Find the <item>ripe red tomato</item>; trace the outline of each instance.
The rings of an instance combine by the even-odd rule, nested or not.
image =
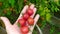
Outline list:
[[[23,17],[26,21],[29,17],[29,16],[26,12],[23,16]]]
[[[31,16],[33,14],[33,10],[29,8],[27,11],[27,13]]]
[[[20,28],[21,32],[24,33],[28,33],[29,31],[29,30],[28,26],[24,26]]]
[[[19,19],[19,21],[18,21],[20,24],[20,26],[24,26],[26,23],[27,22],[23,19]]]
[[[26,33],[21,33],[24,34],[28,34]]]
[[[30,17],[29,17],[27,22],[28,22],[29,25],[33,25],[34,23],[34,19]]]

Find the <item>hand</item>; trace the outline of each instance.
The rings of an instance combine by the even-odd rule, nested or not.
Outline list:
[[[28,8],[28,5],[26,5],[21,12],[16,22],[12,25],[8,19],[9,18],[4,17],[0,17],[0,18],[4,23],[6,28],[7,34],[21,34],[20,29],[17,25],[19,19],[21,18],[23,12],[23,14],[24,14]],[[37,14],[34,19],[34,21],[35,21],[33,26],[30,27],[30,30],[28,34],[32,34],[34,28],[39,18],[39,14]],[[33,18],[36,12],[36,9],[33,4],[29,7],[32,9],[33,9],[34,13],[31,17]]]

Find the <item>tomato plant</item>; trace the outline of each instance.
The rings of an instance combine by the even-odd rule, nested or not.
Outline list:
[[[5,16],[5,17],[9,18],[10,21],[11,21],[12,24],[14,23],[18,17],[22,9],[25,5],[27,5],[31,3],[31,4],[34,4],[37,9],[37,11],[36,14],[39,14],[40,15],[40,18],[39,17],[38,24],[40,25],[41,24],[40,28],[43,30],[45,29],[46,26],[46,24],[47,26],[49,25],[50,29],[49,29],[50,31],[49,31],[50,33],[49,34],[51,34],[55,32],[55,30],[58,30],[56,28],[59,28],[55,23],[51,22],[52,16],[54,16],[54,13],[57,13],[59,16],[60,14],[57,13],[57,12],[60,12],[60,0],[0,0],[0,16]],[[27,12],[29,15],[32,15],[33,14],[33,10],[29,9],[28,12]],[[24,15],[24,19],[27,19],[29,16],[28,15]],[[28,23],[33,24],[34,21],[31,21],[31,23],[30,22]],[[21,23],[21,24],[24,24],[24,23]],[[57,15],[55,14],[57,16]],[[32,19],[32,20],[34,20]],[[47,24],[49,24],[47,25]],[[31,11],[32,11],[32,12]],[[26,16],[27,16],[27,17]],[[25,18],[26,17],[26,18]],[[30,20],[29,20],[30,21]],[[54,21],[54,20],[53,20]],[[59,26],[60,26],[60,25]],[[51,26],[51,27],[50,26]],[[59,32],[58,33],[59,33]]]

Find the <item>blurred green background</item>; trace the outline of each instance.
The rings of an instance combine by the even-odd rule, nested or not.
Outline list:
[[[14,23],[18,17],[21,11],[25,5],[29,5],[31,2],[31,4],[35,4],[35,6],[37,9],[37,13],[35,13],[40,15],[40,17],[38,23],[37,22],[38,25],[41,29],[43,33],[44,34],[60,34],[60,0],[0,0],[0,17],[3,16],[7,17],[13,25]],[[4,28],[5,29],[4,23],[0,20],[0,27]],[[36,27],[33,33],[33,34],[37,34]],[[1,30],[4,30],[0,28],[0,33],[1,32],[3,32]]]

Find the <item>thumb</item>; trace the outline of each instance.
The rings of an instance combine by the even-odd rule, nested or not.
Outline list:
[[[0,19],[4,22],[6,29],[7,29],[12,26],[9,20],[7,19],[9,18],[4,17],[0,17]]]
[[[0,17],[0,18],[4,23],[6,27],[7,34],[19,34],[19,33],[13,26],[8,19],[9,18],[4,17]]]

